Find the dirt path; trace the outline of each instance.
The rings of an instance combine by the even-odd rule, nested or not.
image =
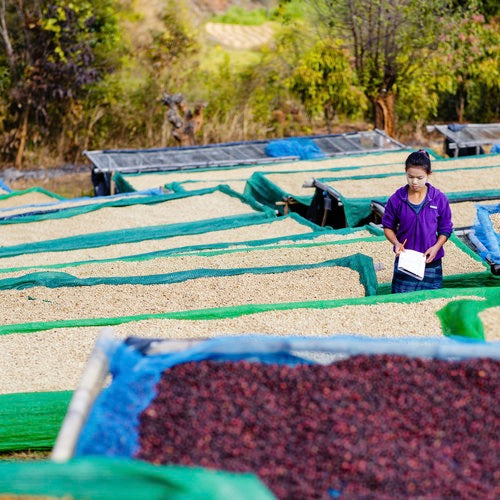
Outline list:
[[[206,32],[213,41],[229,48],[241,50],[247,50],[256,48],[269,42],[272,38],[274,32],[272,24],[268,23],[258,26],[251,26],[208,22],[205,26]]]

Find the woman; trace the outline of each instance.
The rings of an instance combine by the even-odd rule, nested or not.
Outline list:
[[[396,255],[392,285],[392,292],[397,293],[428,289],[442,288],[442,258],[444,254],[443,246],[451,234],[453,227],[449,202],[446,195],[430,184],[428,180],[431,174],[431,163],[429,155],[424,149],[410,154],[406,160],[405,165],[407,184],[396,191],[388,200],[382,222],[386,238],[393,244]],[[399,253],[405,249],[411,249],[425,254],[425,274],[422,280],[416,278],[398,270]]]

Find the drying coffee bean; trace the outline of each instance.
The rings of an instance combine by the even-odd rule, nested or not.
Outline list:
[[[205,361],[180,364],[164,372],[157,388],[157,395],[140,416],[138,458],[158,464],[178,464],[257,474],[278,498],[386,498],[472,498],[491,499],[500,497],[498,468],[500,419],[499,390],[500,362],[488,359],[474,359],[462,361],[429,360],[390,355],[365,356],[360,354],[329,365],[287,365],[252,363],[245,361],[225,362]]]

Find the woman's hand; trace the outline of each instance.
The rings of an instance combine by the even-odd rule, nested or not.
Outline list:
[[[434,259],[438,251],[441,247],[442,245],[435,244],[428,249],[427,249],[425,253],[426,259],[426,263],[431,263]]]
[[[447,240],[447,236],[440,234],[438,237],[437,242],[432,246],[425,252],[426,258],[426,263],[429,263],[433,261],[436,256],[437,253]]]
[[[407,240],[405,239],[403,243],[401,243],[398,241],[395,243],[394,250],[397,256],[398,254],[398,257],[403,250],[404,252],[404,245],[405,245]]]

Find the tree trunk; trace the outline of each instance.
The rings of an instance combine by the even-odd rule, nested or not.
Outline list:
[[[15,67],[15,58],[13,49],[9,34],[7,27],[6,14],[6,7],[5,0],[1,0],[0,7],[0,34],[4,42],[7,58],[9,65],[11,70],[14,71]]]
[[[464,119],[465,101],[464,93],[460,92],[459,95],[458,99],[457,112],[458,123],[463,123]]]
[[[395,138],[395,121],[394,102],[395,100],[393,92],[388,92],[383,94],[379,94],[374,100],[375,112],[375,127],[384,131],[390,137]]]
[[[29,109],[27,105],[24,110],[19,136],[19,147],[16,155],[15,164],[15,168],[19,169],[22,163],[22,159],[26,143],[28,128],[28,121]]]

